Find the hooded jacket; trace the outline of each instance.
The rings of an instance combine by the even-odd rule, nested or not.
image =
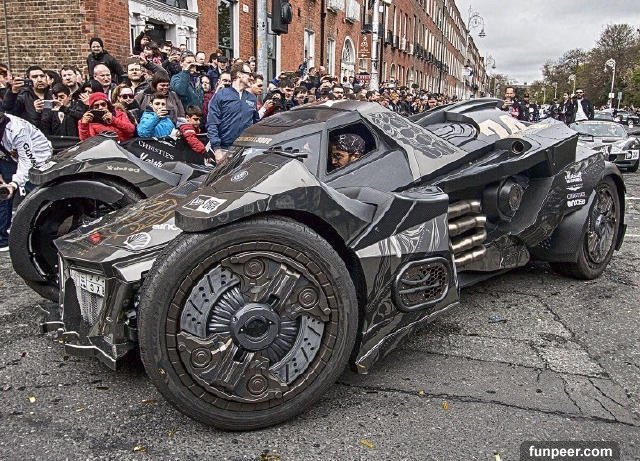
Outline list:
[[[79,140],[84,140],[97,135],[103,132],[115,132],[119,141],[123,141],[133,138],[135,131],[135,127],[129,119],[126,113],[119,109],[115,109],[104,93],[97,92],[90,95],[87,105],[90,109],[97,101],[106,101],[108,105],[108,110],[112,113],[113,117],[112,121],[108,124],[103,121],[94,121],[87,123],[83,123],[81,119],[78,123]]]
[[[149,107],[144,111],[136,129],[138,136],[143,137],[162,137],[169,136],[172,132],[175,126],[168,116],[160,117]]]

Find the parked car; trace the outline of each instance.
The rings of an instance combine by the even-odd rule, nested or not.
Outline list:
[[[613,113],[608,111],[595,111],[594,114],[594,120],[596,120],[615,121],[614,118]]]
[[[208,172],[211,168],[204,165],[203,157],[193,152],[183,140],[138,138],[122,143],[109,136],[96,136],[58,153],[43,168],[31,170],[30,181],[37,186],[20,204],[13,220],[9,244],[12,263],[15,270],[31,288],[47,299],[57,302],[59,298],[58,285],[58,257],[52,241],[85,223],[92,221],[107,213],[126,206]]]
[[[175,407],[194,419],[228,430],[252,430],[285,421],[315,403],[348,365],[364,374],[415,328],[457,305],[461,288],[536,260],[548,261],[557,272],[584,279],[599,277],[624,237],[624,184],[618,169],[599,152],[577,144],[577,133],[556,120],[526,126],[500,110],[501,100],[478,98],[407,119],[374,103],[343,101],[304,106],[269,117],[247,129],[236,141],[229,161],[208,174],[196,190],[185,184],[110,214],[55,241],[60,257],[61,304],[49,312],[43,330],[58,332],[69,354],[95,355],[114,369],[125,354],[138,349],[150,380]],[[355,134],[364,141],[362,156],[336,168],[329,140]]]
[[[632,127],[632,126],[636,126],[640,124],[640,117],[635,114],[634,113],[622,110],[617,110],[614,117],[615,121],[622,124]]]
[[[579,133],[580,140],[590,147],[594,149],[603,151],[608,156],[608,160],[613,162],[620,168],[630,172],[636,172],[639,166],[640,142],[639,138],[635,135],[631,135],[626,129],[617,123],[600,120],[586,120],[571,124],[570,127]]]

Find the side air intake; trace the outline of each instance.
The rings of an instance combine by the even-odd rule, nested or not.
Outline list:
[[[443,258],[430,258],[428,259],[409,262],[399,270],[394,286],[394,299],[396,307],[402,311],[412,311],[425,308],[435,304],[444,299],[448,292],[451,274],[448,262]]]

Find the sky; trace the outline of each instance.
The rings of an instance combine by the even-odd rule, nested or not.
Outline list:
[[[505,74],[521,83],[542,79],[541,69],[546,61],[559,59],[567,50],[578,48],[588,50],[594,47],[601,33],[608,24],[626,23],[640,29],[640,0],[458,0],[454,0],[465,23],[468,21],[469,7],[484,18],[486,37],[478,38],[478,28],[472,29],[472,36],[482,56],[492,55],[496,62],[495,72]]]

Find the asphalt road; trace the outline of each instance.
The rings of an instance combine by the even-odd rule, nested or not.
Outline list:
[[[278,427],[247,433],[224,433],[194,422],[169,406],[147,380],[141,365],[133,360],[123,371],[112,372],[93,360],[65,357],[59,343],[37,334],[39,298],[13,274],[7,254],[0,256],[0,392],[0,459],[141,459],[400,460],[519,460],[519,445],[526,440],[610,440],[620,442],[624,460],[640,459],[640,272],[640,174],[626,175],[629,199],[627,203],[628,237],[601,279],[587,282],[558,277],[545,264],[534,264],[463,292],[461,307],[416,334],[363,377],[347,371],[317,405],[298,418]]]

